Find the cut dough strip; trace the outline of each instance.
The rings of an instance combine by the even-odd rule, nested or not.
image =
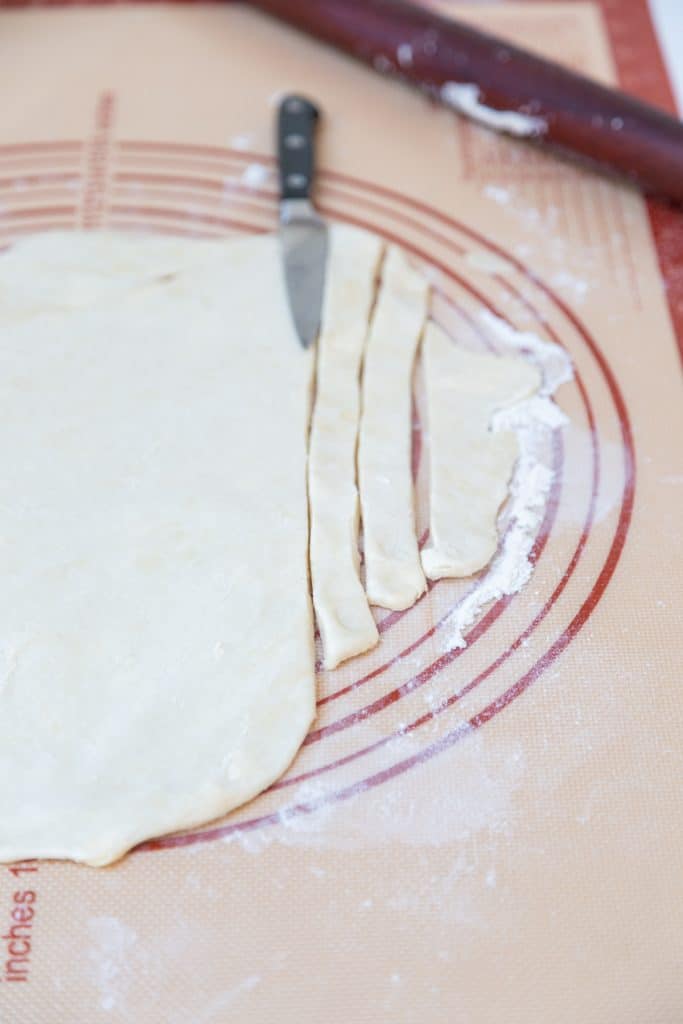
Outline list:
[[[493,414],[530,396],[540,387],[541,377],[537,368],[521,358],[482,355],[457,347],[438,326],[430,322],[425,332],[424,355],[430,442],[430,543],[422,552],[422,563],[428,579],[468,576],[486,566],[494,554],[498,543],[497,519],[518,454],[518,442],[514,433],[508,431],[492,432],[490,426]]]
[[[356,480],[356,451],[360,405],[359,374],[373,299],[375,277],[383,248],[378,237],[342,225],[331,232],[326,291],[318,349],[317,392],[311,428],[309,456],[309,495],[311,522],[310,554],[313,600],[324,649],[325,668],[334,668],[343,660],[373,647],[379,637],[359,576],[358,536],[359,508]]]
[[[370,603],[394,610],[402,610],[411,606],[424,591],[426,585],[416,537],[413,487],[411,469],[411,384],[413,364],[427,313],[429,286],[423,275],[412,269],[399,249],[390,247],[384,266],[382,282],[368,341],[363,374],[363,410],[361,423],[358,464],[363,526],[367,594]]]

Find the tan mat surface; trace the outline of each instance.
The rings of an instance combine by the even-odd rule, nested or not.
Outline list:
[[[523,593],[492,605],[459,651],[441,621],[464,595],[467,583],[439,583],[412,611],[380,618],[382,641],[374,652],[318,679],[319,719],[289,774],[278,786],[222,821],[183,837],[147,844],[107,871],[54,863],[0,866],[0,1020],[5,1024],[225,1024],[322,1024],[678,1024],[683,1018],[681,876],[681,564],[682,412],[679,358],[668,298],[680,316],[680,278],[672,270],[682,231],[679,214],[646,205],[637,195],[476,127],[241,6],[158,6],[8,10],[0,14],[0,244],[47,227],[104,226],[211,235],[265,230],[275,225],[272,125],[274,104],[282,90],[305,89],[325,107],[319,200],[326,214],[368,226],[403,244],[432,269],[436,315],[453,335],[476,337],[483,308],[567,347],[577,374],[557,395],[572,424],[554,437],[555,488],[534,547],[535,574]],[[464,16],[665,102],[668,91],[642,2],[563,3],[452,8]],[[12,912],[22,904],[33,910],[21,961],[10,965]],[[418,402],[414,440],[420,496],[425,490]]]

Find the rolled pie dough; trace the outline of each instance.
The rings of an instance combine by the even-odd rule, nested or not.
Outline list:
[[[381,242],[376,236],[342,225],[332,234],[321,330],[318,344],[317,389],[311,427],[309,463],[309,492],[311,516],[310,558],[313,599],[324,650],[324,667],[333,668],[346,659],[376,645],[379,635],[359,575],[358,531],[359,527],[359,501],[356,483],[356,453],[360,408],[360,370],[375,291],[375,279],[382,252]]]
[[[426,576],[431,579],[468,576],[485,567],[494,555],[498,544],[497,515],[505,497],[519,449],[517,437],[512,431],[492,431],[491,424],[495,412],[520,401],[537,391],[541,383],[540,370],[524,359],[475,353],[458,346],[433,322],[426,329],[423,350],[427,398],[430,451],[430,539],[421,556]]]
[[[402,610],[411,606],[424,591],[426,586],[416,535],[413,484],[411,470],[411,416],[413,364],[427,314],[429,286],[423,274],[410,266],[401,250],[391,245],[383,265],[381,285],[371,325],[364,362],[362,414],[358,458],[367,595],[370,603],[394,610]]]
[[[285,770],[309,728],[315,707],[313,628],[307,569],[306,447],[314,353],[301,351],[288,315],[277,239],[269,237],[220,243],[170,242],[72,234],[37,237],[0,256],[0,463],[0,860],[49,856],[105,865],[145,838],[205,822],[255,796]]]
[[[143,839],[209,821],[257,795],[286,769],[308,730],[315,711],[313,620],[308,584],[308,496],[311,513],[310,560],[313,595],[329,668],[377,643],[377,631],[359,575],[356,452],[360,411],[360,375],[383,245],[375,236],[336,225],[331,240],[307,474],[307,446],[314,353],[302,351],[291,326],[276,238],[202,243],[71,232],[34,236],[0,256],[0,744],[0,861],[49,856],[106,865]],[[523,360],[475,355],[457,347],[433,324],[427,326],[424,346],[430,439],[430,543],[421,558],[427,577],[471,574],[487,564],[497,547],[496,518],[518,453],[514,434],[490,432],[492,413],[529,395],[540,385],[538,370]],[[397,609],[409,606],[425,587],[416,544],[410,471],[410,376],[427,304],[427,284],[391,247],[369,334],[359,455],[369,600]]]

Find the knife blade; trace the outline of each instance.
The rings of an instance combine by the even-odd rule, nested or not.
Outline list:
[[[316,211],[311,198],[315,165],[314,158],[315,128],[320,115],[317,107],[309,100],[301,96],[287,95],[279,104],[277,132],[280,180],[280,236],[285,280],[291,314],[300,343],[306,350],[316,339],[320,326],[328,248],[328,234],[326,224]]]

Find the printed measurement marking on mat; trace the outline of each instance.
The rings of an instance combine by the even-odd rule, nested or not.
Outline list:
[[[28,982],[30,978],[30,971],[37,900],[38,896],[35,886],[38,870],[38,863],[34,860],[28,860],[9,865],[5,868],[11,877],[10,884],[14,883],[14,887],[10,890],[8,903],[2,915],[2,939],[3,953],[0,974],[0,982]]]

